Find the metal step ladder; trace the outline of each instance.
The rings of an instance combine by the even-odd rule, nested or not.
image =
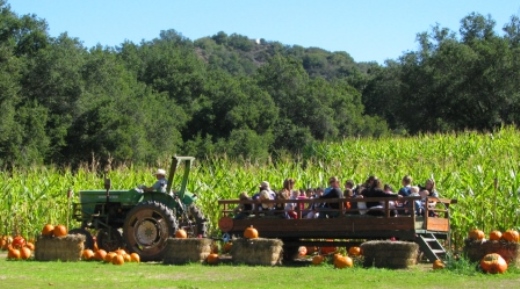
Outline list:
[[[441,260],[445,258],[447,253],[445,249],[433,233],[423,233],[417,235],[416,239],[416,243],[418,243],[421,251],[423,252],[426,257],[430,262],[434,262],[436,260]]]

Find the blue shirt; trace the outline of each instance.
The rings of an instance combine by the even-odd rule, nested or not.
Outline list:
[[[167,182],[166,178],[160,178],[162,179],[158,179],[157,182],[154,183],[152,187],[154,190],[154,191],[166,193]]]

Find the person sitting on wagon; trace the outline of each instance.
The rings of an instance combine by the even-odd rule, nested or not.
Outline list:
[[[374,178],[371,186],[366,189],[362,191],[362,198],[373,198],[388,197],[392,197],[396,195],[386,193],[383,189],[382,182],[378,178]],[[368,210],[366,214],[374,216],[384,216],[385,212],[381,209],[384,209],[384,205],[377,201],[369,201],[371,202],[366,202],[366,206]],[[390,213],[391,217],[396,215],[395,206],[393,202],[389,201],[389,209],[391,209]]]
[[[241,202],[234,210],[235,215],[234,219],[244,219],[248,217],[251,213],[253,210],[253,204],[251,203],[243,203]],[[242,201],[252,201],[252,198],[246,193],[248,192],[241,192],[239,196],[239,200]]]
[[[151,187],[141,186],[140,189],[144,192],[159,192],[166,193],[167,183],[166,175],[166,171],[163,169],[158,169],[155,174],[157,180]]]
[[[334,176],[329,179],[329,184],[330,186],[323,195],[318,198],[322,199],[343,199],[343,194],[340,188],[340,183],[337,177]],[[324,203],[324,206],[322,208],[318,208],[319,214],[318,218],[331,218],[338,217],[341,212],[339,211],[340,207],[340,202],[334,202],[332,203]]]

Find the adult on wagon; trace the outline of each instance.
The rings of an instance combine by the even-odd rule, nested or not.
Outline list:
[[[250,215],[253,210],[253,204],[251,203],[252,199],[247,193],[248,192],[241,192],[239,196],[239,200],[242,201],[249,202],[247,203],[243,203],[241,202],[234,210],[235,215],[234,219],[244,219],[246,218]]]
[[[155,174],[157,181],[150,187],[142,186],[141,189],[145,192],[159,192],[166,193],[167,183],[166,175],[166,171],[163,169],[158,169]]]
[[[323,195],[318,198],[323,199],[343,199],[343,194],[340,188],[340,184],[339,180],[335,175],[329,179],[329,184],[330,186]],[[340,216],[340,202],[332,202],[330,203],[324,203],[323,208],[318,208],[319,214],[319,218],[332,218]]]

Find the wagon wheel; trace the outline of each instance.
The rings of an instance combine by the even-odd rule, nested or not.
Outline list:
[[[161,203],[153,201],[146,201],[139,204],[128,213],[123,226],[124,238],[127,244],[127,248],[132,252],[138,253],[143,261],[160,261],[163,257],[166,246],[166,242],[168,238],[173,236],[177,228],[177,223],[171,210]]]
[[[94,249],[94,241],[92,236],[90,232],[85,229],[81,228],[75,228],[73,229],[72,229],[67,233],[72,234],[79,234],[84,236],[85,237],[84,248],[87,249]]]
[[[109,228],[105,229],[102,229],[98,232],[97,237],[97,243],[99,248],[104,250],[108,252],[114,251],[120,248],[124,248],[124,242],[121,233],[115,228]]]

